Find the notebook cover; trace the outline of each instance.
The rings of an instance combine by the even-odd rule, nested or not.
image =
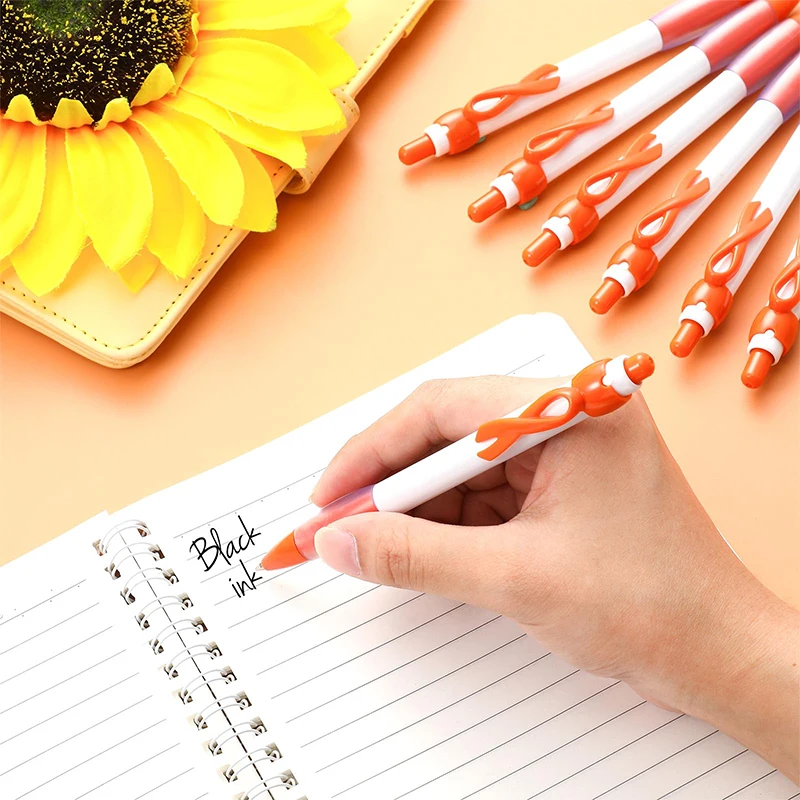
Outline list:
[[[0,276],[0,310],[80,354],[105,366],[117,368],[129,367],[147,358],[166,337],[247,233],[239,229],[209,224],[204,255],[186,279],[178,280],[160,267],[137,295],[132,294],[120,279],[101,263],[91,247],[86,249],[61,287],[41,298],[32,295],[9,269]],[[275,159],[261,157],[270,168],[276,193],[306,191],[357,121],[359,113],[355,98],[401,39],[410,33],[433,0],[349,0],[348,7],[352,16],[350,24],[337,38],[355,60],[359,68],[352,80],[335,93],[348,121],[347,128],[338,135],[307,140],[308,165],[297,173]]]

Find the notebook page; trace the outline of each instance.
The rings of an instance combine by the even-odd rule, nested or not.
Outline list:
[[[624,685],[575,670],[495,614],[431,596],[372,585],[336,574],[319,562],[267,575],[254,575],[251,569],[265,550],[308,513],[307,497],[322,469],[342,442],[395,404],[426,378],[489,373],[544,375],[573,373],[589,358],[565,326],[549,315],[513,319],[400,379],[255,452],[142,502],[124,514],[141,516],[165,538],[212,627],[224,638],[243,682],[263,713],[309,800],[324,798],[555,798],[691,798],[698,800],[757,797],[787,800],[798,790],[757,757],[704,724],[648,705]]]
[[[0,796],[5,800],[42,800],[56,797],[60,800],[99,800],[112,796],[117,800],[165,800],[177,797],[193,800],[212,796],[204,789],[192,755],[182,743],[179,733],[152,687],[147,668],[129,644],[100,585],[102,573],[90,542],[107,527],[105,514],[0,569]]]

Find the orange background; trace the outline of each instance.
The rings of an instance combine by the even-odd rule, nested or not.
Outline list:
[[[8,561],[105,508],[113,510],[270,440],[392,378],[514,314],[548,310],[562,315],[597,357],[641,348],[653,354],[659,367],[645,394],[665,437],[694,488],[719,527],[749,567],[780,595],[800,606],[800,505],[798,501],[798,352],[791,353],[757,393],[740,384],[750,322],[766,300],[769,283],[785,261],[798,230],[798,204],[794,203],[739,293],[729,319],[686,362],[678,361],[667,351],[685,291],[700,277],[706,257],[725,237],[791,132],[785,125],[672,252],[649,287],[602,319],[591,314],[587,303],[613,250],[629,237],[636,218],[670,193],[684,171],[696,165],[743,112],[738,107],[617,209],[589,241],[531,272],[519,257],[550,211],[591,170],[604,165],[686,99],[682,96],[555,183],[531,211],[512,211],[479,227],[467,220],[466,208],[505,163],[520,154],[527,136],[612,96],[668,58],[661,54],[496,135],[469,153],[411,169],[400,166],[395,151],[442,112],[461,103],[479,89],[516,79],[540,63],[557,61],[644,18],[664,4],[664,0],[573,0],[568,4],[526,0],[439,0],[359,97],[362,120],[307,196],[281,198],[278,232],[266,236],[250,235],[164,344],[147,362],[121,373],[96,366],[4,316],[0,324],[0,563]]]

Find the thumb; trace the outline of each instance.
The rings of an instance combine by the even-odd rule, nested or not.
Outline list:
[[[427,592],[501,611],[503,587],[509,585],[509,572],[515,560],[508,554],[515,548],[504,532],[513,532],[514,525],[475,527],[445,525],[397,513],[368,513],[343,519],[317,531],[314,542],[318,555],[327,565],[340,572],[375,583]]]

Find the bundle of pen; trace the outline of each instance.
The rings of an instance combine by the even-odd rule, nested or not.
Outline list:
[[[528,139],[522,156],[504,167],[487,192],[468,206],[469,217],[477,223],[514,206],[528,209],[554,180],[707,76],[718,75],[656,127],[632,141],[619,158],[585,179],[576,193],[555,206],[540,233],[523,252],[524,263],[535,268],[556,253],[587,239],[610,212],[712,125],[750,95],[765,87],[753,104],[710,153],[681,179],[670,196],[638,220],[630,240],[615,252],[589,305],[599,315],[648,283],[669,251],[777,130],[800,110],[800,11],[792,13],[798,0],[679,0],[649,19],[556,64],[543,64],[519,82],[477,94],[463,107],[440,116],[420,137],[400,148],[399,158],[407,166],[427,158],[462,153],[488,135],[657,52],[693,42],[667,62],[618,95]],[[670,350],[684,358],[725,319],[737,290],[800,189],[800,128],[791,137],[727,239],[709,258],[703,278],[687,293]],[[800,259],[797,248],[775,282],[767,307],[754,322],[742,382],[751,389],[761,385],[769,369],[785,355],[796,337],[800,312]]]

